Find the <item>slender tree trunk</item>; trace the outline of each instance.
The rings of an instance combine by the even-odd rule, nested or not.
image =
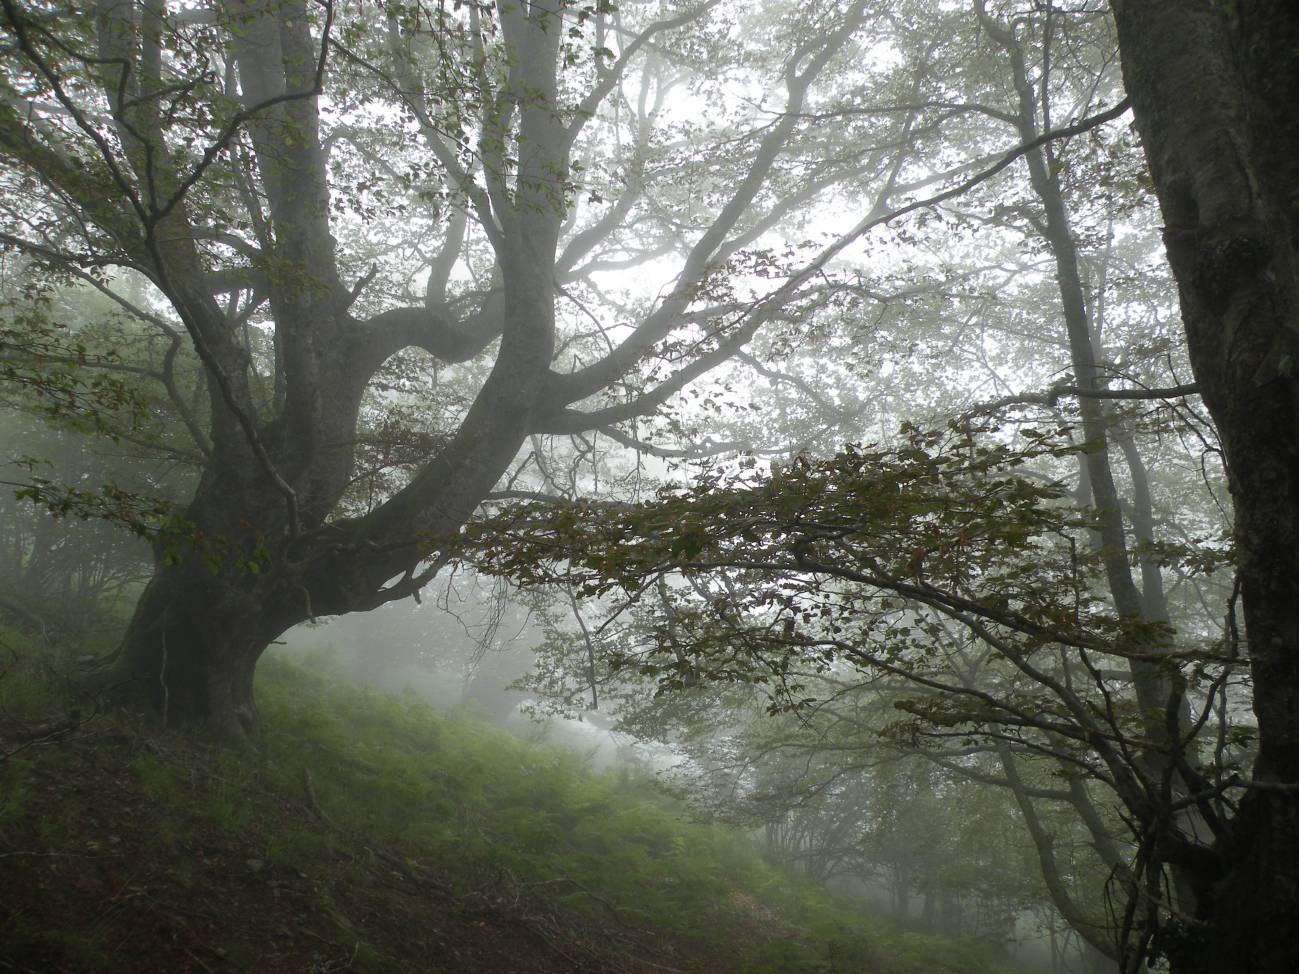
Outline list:
[[[999,760],[1022,819],[1034,846],[1042,876],[1052,903],[1061,917],[1078,936],[1083,944],[1097,954],[1106,957],[1112,969],[1120,953],[1110,926],[1087,916],[1076,900],[1063,873],[1059,868],[1055,853],[1055,838],[1044,825],[1032,798],[1026,789],[1019,773],[1017,759],[1009,747],[1001,744],[996,748]],[[1126,884],[1131,880],[1121,879]]]
[[[1094,342],[1095,327],[1088,312],[1077,245],[1050,145],[1034,149],[1025,155],[1031,185],[1043,212],[1042,235],[1053,257],[1061,310],[1076,386],[1087,392],[1098,392],[1106,385]],[[1112,602],[1121,617],[1166,622],[1166,618],[1150,618],[1148,604],[1132,577],[1126,531],[1109,451],[1110,432],[1105,407],[1099,399],[1084,395],[1078,400],[1081,425],[1088,448],[1080,459],[1096,510],[1101,557]],[[1037,106],[1044,100],[1031,79],[1021,46],[1013,31],[990,18],[980,5],[981,21],[987,31],[1007,52],[1017,97],[1017,127],[1020,138],[1027,143],[1041,135]],[[1166,734],[1166,723],[1160,714],[1169,702],[1172,685],[1168,668],[1134,660],[1131,666],[1139,706],[1152,716],[1148,730],[1154,741]]]
[[[1125,79],[1163,213],[1168,258],[1176,277],[1192,366],[1221,436],[1236,513],[1235,537],[1259,742],[1253,785],[1245,795],[1228,837],[1217,846],[1223,868],[1185,935],[1166,944],[1177,974],[1230,971],[1279,974],[1299,969],[1299,313],[1299,121],[1294,108],[1299,89],[1299,18],[1289,0],[1257,0],[1232,6],[1207,0],[1114,0]]]
[[[1100,327],[1089,312],[1078,248],[1052,148],[1046,144],[1025,155],[1031,186],[1042,210],[1041,233],[1053,259],[1062,316],[1076,386],[1085,393],[1079,398],[1079,413],[1087,450],[1079,457],[1080,491],[1089,493],[1095,509],[1096,529],[1093,533],[1113,605],[1121,617],[1151,623],[1168,623],[1158,566],[1143,563],[1144,593],[1133,578],[1128,536],[1110,454],[1112,432],[1106,408],[1097,397],[1085,395],[1101,391],[1107,383],[1098,359]],[[1144,828],[1180,838],[1177,817],[1166,808],[1189,791],[1178,770],[1179,729],[1186,725],[1183,681],[1176,664],[1133,658],[1128,664],[1148,746],[1133,767],[1144,793],[1138,807],[1130,808]],[[984,30],[1006,51],[1017,99],[1016,127],[1023,142],[1033,142],[1049,124],[1045,77],[1033,81],[1016,31],[991,18],[980,1],[978,11]],[[1075,926],[1073,914],[1063,913],[1088,944],[1130,971],[1142,966],[1131,943],[1108,944],[1097,931]],[[1171,863],[1178,909],[1194,910],[1199,886],[1180,863]],[[1149,501],[1140,465],[1133,470],[1138,506]],[[1128,896],[1139,899],[1138,877],[1120,875]],[[1029,824],[1040,854],[1042,835]],[[1043,859],[1043,871],[1054,868],[1049,856]],[[1128,462],[1140,459],[1132,446]],[[1027,822],[1031,816],[1031,802],[1024,810]]]

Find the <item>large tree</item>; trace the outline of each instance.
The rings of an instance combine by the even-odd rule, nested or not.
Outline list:
[[[866,25],[884,23],[861,2],[777,14],[760,50],[735,44],[762,5],[534,2],[336,7],[302,0],[233,0],[202,7],[108,0],[84,8],[3,0],[0,144],[6,195],[4,242],[52,268],[106,285],[105,268],[126,268],[153,283],[159,320],[186,335],[206,370],[206,400],[187,419],[204,464],[195,496],[158,540],[156,573],[138,603],[111,680],[140,688],[168,720],[203,723],[237,737],[256,727],[252,674],[261,652],[286,629],[312,617],[363,610],[412,593],[428,580],[435,539],[452,536],[501,480],[530,436],[604,430],[648,412],[741,346],[765,320],[800,300],[813,277],[744,251],[848,173],[889,172],[901,121],[886,117],[877,127],[883,150],[864,140],[839,159],[819,159],[816,122],[840,93],[818,89],[826,74],[855,64]],[[396,403],[400,388],[375,385],[387,363],[415,349],[432,359],[419,381],[429,387],[450,363],[489,362],[469,403],[405,452],[404,475],[366,503],[349,502],[363,429]],[[651,287],[601,303],[609,284],[600,273],[672,258],[657,299]],[[723,110],[699,124],[663,110],[673,87],[692,105]],[[728,70],[767,99],[756,104],[715,81]],[[722,286],[719,272],[749,267],[748,284]]]
[[[1299,296],[1299,121],[1292,106],[1299,91],[1299,14],[1284,0],[1229,4],[1200,0],[1114,0],[1124,74],[1164,217],[1167,254],[1177,280],[1191,363],[1220,435],[1236,514],[1235,543],[1260,745],[1253,780],[1228,831],[1216,843],[1217,870],[1194,916],[1203,932],[1177,960],[1177,971],[1292,971],[1299,962],[1299,656]]]

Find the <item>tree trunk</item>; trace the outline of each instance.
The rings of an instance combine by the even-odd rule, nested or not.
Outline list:
[[[1221,875],[1208,877],[1211,891],[1182,935],[1165,945],[1177,974],[1234,970],[1271,974],[1299,970],[1299,633],[1299,260],[1299,120],[1293,108],[1299,91],[1299,19],[1290,0],[1258,0],[1233,6],[1206,0],[1114,0],[1125,79],[1163,213],[1168,258],[1176,277],[1192,366],[1221,436],[1236,513],[1235,536],[1259,744],[1254,780],[1226,839],[1218,843]]]
[[[1097,393],[1107,385],[1101,361],[1101,326],[1088,307],[1078,247],[1054,152],[1049,143],[1025,153],[1031,186],[1042,211],[1038,230],[1053,259],[1063,324],[1075,383],[1082,392],[1077,405],[1087,449],[1078,457],[1080,472],[1079,495],[1094,504],[1096,528],[1090,535],[1102,564],[1112,603],[1120,617],[1151,623],[1168,623],[1159,567],[1143,560],[1144,593],[1134,581],[1127,531],[1110,453],[1111,419]],[[1183,682],[1175,664],[1135,658],[1127,664],[1149,743],[1134,763],[1135,779],[1145,794],[1128,798],[1143,826],[1177,834],[1177,821],[1159,809],[1161,783],[1170,782],[1170,798],[1181,798],[1189,791],[1178,770],[1180,739],[1169,727],[1186,728]],[[1032,144],[1049,126],[1049,80],[1043,76],[1034,81],[1016,31],[990,17],[982,0],[976,6],[983,29],[1006,51],[1017,100],[1016,128],[1023,143]],[[1129,969],[1136,969],[1140,959],[1124,960],[1133,951],[1128,941],[1112,942],[1109,933],[1083,917],[1074,905],[1063,902],[1068,890],[1057,875],[1048,837],[1034,820],[1032,802],[1016,787],[1016,795],[1037,848],[1048,887],[1061,913],[1090,947]],[[1171,863],[1178,910],[1193,910],[1197,887],[1179,863]],[[1108,862],[1114,877],[1132,900],[1140,899],[1136,877]],[[1133,469],[1135,505],[1148,512],[1149,498],[1141,466]],[[1002,754],[1008,779],[1017,777],[1006,753]],[[1129,439],[1128,463],[1141,459]],[[1083,667],[1077,666],[1081,679],[1089,678]],[[1178,709],[1171,719],[1166,712],[1171,705]]]
[[[204,586],[194,585],[193,573],[167,569],[155,576],[139,600],[118,663],[111,678],[116,697],[143,701],[168,724],[184,723],[201,726],[222,740],[237,742],[256,734],[257,716],[253,693],[253,675],[257,661],[276,633],[268,634],[255,601],[255,595],[226,575],[212,575]]]
[[[112,696],[123,702],[141,704],[162,717],[164,724],[198,726],[225,740],[240,741],[256,733],[257,717],[253,694],[253,673],[259,657],[277,636],[313,615],[306,590],[300,591],[295,608],[289,599],[283,566],[257,558],[258,538],[284,529],[284,505],[271,486],[258,478],[237,483],[233,477],[209,477],[202,483],[185,519],[194,526],[172,546],[158,544],[154,576],[138,601],[113,669],[106,677]]]
[[[385,507],[356,522],[313,525],[295,540],[284,539],[287,520],[284,499],[265,475],[241,473],[237,463],[212,464],[185,516],[189,529],[172,551],[159,546],[154,578],[141,596],[108,682],[118,696],[143,702],[168,723],[200,726],[224,739],[239,740],[256,733],[257,716],[253,698],[253,671],[263,651],[290,627],[314,618],[370,609],[423,587],[416,569],[430,554],[420,535],[443,538],[457,532],[514,458],[526,435],[526,416],[540,379],[523,376],[514,359],[524,354],[548,362],[550,348],[520,352],[519,345],[501,350],[496,367],[458,433],[425,475],[436,482],[430,485],[418,478]],[[345,479],[319,480],[312,493],[342,494]],[[525,306],[512,314],[520,318],[530,309]]]
[[[361,321],[348,311],[355,297],[342,283],[329,223],[328,176],[313,85],[318,50],[302,3],[232,3],[245,25],[232,38],[250,133],[275,230],[272,265],[282,272],[266,285],[276,333],[276,414],[268,420],[254,391],[249,359],[212,295],[192,233],[177,225],[175,246],[150,255],[175,307],[182,314],[212,383],[210,449],[202,479],[169,550],[160,543],[154,577],[139,603],[109,681],[121,695],[141,699],[169,722],[202,726],[226,739],[243,739],[257,730],[252,678],[258,658],[275,638],[297,623],[319,616],[367,610],[419,590],[432,572],[420,573],[433,540],[455,535],[491,491],[533,428],[554,352],[554,260],[564,208],[553,192],[554,176],[568,169],[565,121],[555,109],[563,6],[538,2],[535,17],[514,8],[501,29],[519,60],[501,96],[516,109],[520,154],[512,192],[502,192],[490,224],[502,287],[463,319],[453,315],[443,295],[432,294],[424,307],[391,309]],[[342,517],[338,505],[352,480],[360,406],[365,388],[387,358],[406,348],[419,347],[445,362],[468,361],[500,338],[493,368],[454,435],[392,498],[360,517]],[[130,62],[130,25],[124,22],[104,34],[109,56]]]

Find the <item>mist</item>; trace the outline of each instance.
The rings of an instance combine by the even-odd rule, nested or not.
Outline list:
[[[22,971],[307,971],[1201,974],[1297,970],[1299,478],[1295,61],[1299,21],[1277,0],[1245,5],[1083,0],[570,2],[97,4],[4,0],[0,34],[0,966]]]

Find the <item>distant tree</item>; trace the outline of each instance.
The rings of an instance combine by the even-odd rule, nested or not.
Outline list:
[[[28,416],[0,416],[0,436],[11,449],[23,450],[35,469],[15,469],[8,464],[6,489],[0,504],[0,617],[65,638],[83,636],[88,626],[105,624],[107,611],[148,578],[150,563],[148,544],[125,531],[111,519],[82,519],[71,508],[66,517],[56,517],[45,504],[32,504],[26,497],[34,493],[58,507],[59,488],[45,476],[57,469],[59,477],[100,490],[105,482],[113,482],[117,489],[127,490],[133,483],[116,479],[121,472],[110,450],[97,449],[88,438],[69,431],[49,431]]]
[[[197,454],[187,451],[186,433],[165,388],[192,393],[196,363],[178,353],[180,344],[155,333],[128,301],[118,304],[92,288],[21,258],[3,261],[0,282],[0,474],[4,490],[0,498],[0,601],[5,611],[65,642],[85,637],[90,627],[109,635],[151,572],[149,545],[179,494],[188,489]]]
[[[904,684],[883,680],[856,686],[850,669],[836,673],[800,672],[799,678],[813,685],[826,681],[817,704],[790,715],[765,715],[768,698],[755,689],[699,687],[682,694],[657,697],[645,687],[615,696],[621,727],[642,736],[660,739],[691,759],[672,772],[672,783],[684,788],[696,808],[720,819],[763,831],[771,855],[809,878],[835,888],[887,891],[890,909],[905,922],[964,936],[1007,942],[1013,939],[1017,916],[1030,910],[1050,912],[1050,898],[1039,876],[1032,845],[1022,830],[1005,827],[1017,815],[1010,792],[961,775],[974,751],[945,766],[905,745],[891,748],[886,729],[898,719],[891,703],[915,692]],[[1070,862],[1076,897],[1091,896],[1090,911],[1099,924],[1105,920],[1100,904],[1103,875],[1086,877]],[[1059,813],[1050,817],[1062,853],[1086,841],[1080,824]],[[986,754],[967,770],[988,772],[997,760]]]

